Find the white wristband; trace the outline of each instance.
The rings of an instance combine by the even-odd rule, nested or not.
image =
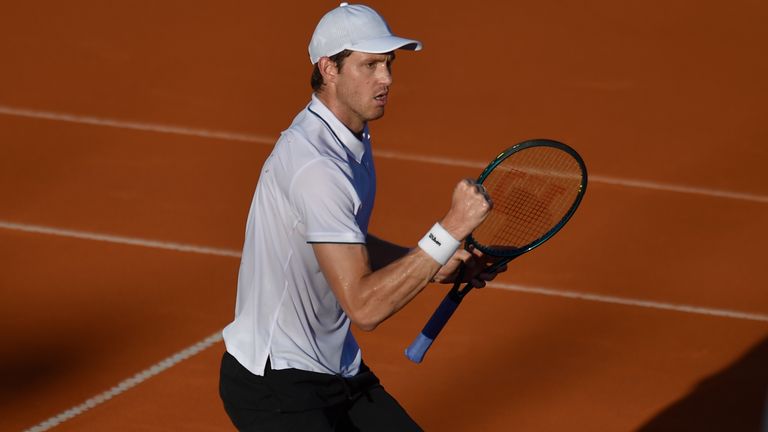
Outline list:
[[[419,242],[418,246],[439,263],[444,266],[460,246],[460,242],[452,237],[450,233],[446,230],[437,222]]]

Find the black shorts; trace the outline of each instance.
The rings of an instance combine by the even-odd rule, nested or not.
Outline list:
[[[220,375],[220,395],[227,413],[235,426],[241,431],[277,431],[281,432],[348,431],[418,431],[422,430],[397,402],[384,389],[375,375],[363,364],[358,375],[346,379],[338,376],[294,369],[272,370],[268,361],[264,376],[253,375],[232,356],[225,352],[222,359]]]

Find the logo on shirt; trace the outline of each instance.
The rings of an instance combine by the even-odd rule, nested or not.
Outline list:
[[[437,238],[431,233],[429,233],[429,238],[435,243],[439,246],[441,246],[441,242],[437,240]]]

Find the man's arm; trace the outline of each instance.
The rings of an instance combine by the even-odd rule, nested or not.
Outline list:
[[[365,245],[369,256],[371,269],[374,271],[378,270],[392,263],[398,259],[403,257],[410,252],[410,248],[404,247],[384,240],[370,234],[368,234]]]
[[[352,321],[363,330],[370,331],[403,307],[410,301],[428,284],[441,268],[441,264],[420,248],[416,248],[388,264],[374,271],[370,255],[365,244],[353,244],[315,243],[313,247],[320,267],[340,304]],[[465,180],[456,185],[450,209],[440,223],[455,239],[461,241],[484,220],[491,208],[491,204],[481,189],[472,180]]]

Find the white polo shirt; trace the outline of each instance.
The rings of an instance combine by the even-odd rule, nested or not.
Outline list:
[[[375,195],[375,174],[367,125],[361,141],[343,125],[314,94],[310,103],[281,135],[263,167],[249,212],[239,274],[234,321],[225,328],[223,334],[227,351],[252,373],[262,376],[268,357],[273,369],[292,368],[351,377],[358,372],[361,358],[360,350],[350,330],[350,320],[340,306],[319,267],[311,243],[364,243]]]

